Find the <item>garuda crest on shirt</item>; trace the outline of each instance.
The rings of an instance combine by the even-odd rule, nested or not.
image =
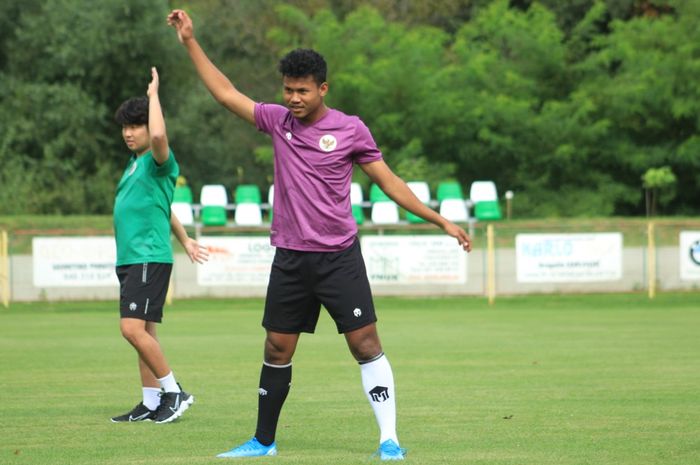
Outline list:
[[[319,142],[319,146],[322,150],[326,152],[330,152],[334,150],[337,145],[337,140],[333,135],[327,134],[322,136]]]

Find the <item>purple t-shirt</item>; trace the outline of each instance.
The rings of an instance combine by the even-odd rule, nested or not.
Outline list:
[[[274,187],[273,221],[271,228],[271,244],[276,247],[301,251],[324,252],[340,251],[352,245],[357,233],[357,226],[351,212],[350,187],[354,163],[362,164],[381,160],[382,156],[369,130],[359,118],[331,109],[319,120],[308,126],[299,122],[286,107],[274,104],[257,103],[254,112],[257,129],[271,135],[274,149]]]

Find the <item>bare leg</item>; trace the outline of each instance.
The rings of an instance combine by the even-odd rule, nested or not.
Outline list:
[[[344,334],[349,348],[354,358],[360,363],[369,361],[378,356],[382,353],[382,348],[376,328],[376,323],[371,324],[350,332]]]
[[[139,319],[129,318],[122,318],[120,322],[120,328],[123,336],[137,351],[139,355],[139,365],[142,378],[142,381],[148,380],[148,373],[144,378],[144,371],[141,367],[142,363],[151,372],[151,376],[158,378],[162,378],[169,374],[171,371],[155,335],[155,327],[151,328],[153,334],[147,330],[148,322]],[[155,387],[159,385],[156,380]]]
[[[153,372],[148,366],[143,359],[139,354],[138,362],[140,375],[143,387],[159,388],[160,386],[156,376]],[[157,325],[156,323],[147,321],[145,327],[146,330],[157,342],[158,340],[156,332]]]
[[[295,352],[300,335],[301,334],[290,334],[267,331],[264,352],[264,361],[269,364],[278,365],[285,365],[290,363]]]

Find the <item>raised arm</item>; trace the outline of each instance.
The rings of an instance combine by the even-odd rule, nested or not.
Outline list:
[[[182,245],[191,261],[202,264],[207,261],[209,256],[207,248],[188,236],[186,230],[174,214],[171,213],[170,219],[171,229],[178,241]]]
[[[185,47],[201,79],[209,91],[216,100],[230,111],[251,124],[255,124],[254,115],[254,101],[237,90],[231,82],[209,59],[194,37],[194,29],[192,20],[183,10],[175,9],[167,17],[168,24],[176,29],[179,40]]]
[[[156,68],[152,66],[151,71],[152,79],[148,86],[147,93],[149,100],[149,117],[148,126],[150,138],[150,143],[153,156],[158,165],[164,164],[169,159],[169,150],[167,137],[165,123],[159,98],[159,77]]]
[[[376,161],[359,165],[364,172],[393,200],[399,205],[405,209],[443,229],[447,234],[457,239],[459,244],[465,251],[470,252],[472,247],[471,240],[466,232],[461,228],[443,217],[432,209],[422,203],[413,193],[404,181],[393,173],[383,160]]]

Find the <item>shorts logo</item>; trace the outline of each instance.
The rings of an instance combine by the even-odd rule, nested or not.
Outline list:
[[[134,173],[138,166],[137,162],[136,161],[131,165],[130,170],[128,174],[130,176]]]
[[[130,311],[135,311],[137,308],[137,304],[135,302],[131,302],[133,303],[130,303],[129,308]]]
[[[362,314],[362,312],[360,308],[355,308],[353,312],[354,316],[357,318],[359,318]]]
[[[285,135],[287,139],[287,140],[291,140],[292,138],[292,134],[291,132],[287,132]]]
[[[383,402],[389,399],[388,388],[383,386],[377,386],[370,390],[369,393],[373,402]]]
[[[322,136],[319,142],[319,146],[322,150],[326,152],[330,152],[334,150],[337,146],[337,140],[333,135],[327,134]]]
[[[258,392],[260,396],[266,396],[268,393],[265,389],[261,388],[259,388]]]

